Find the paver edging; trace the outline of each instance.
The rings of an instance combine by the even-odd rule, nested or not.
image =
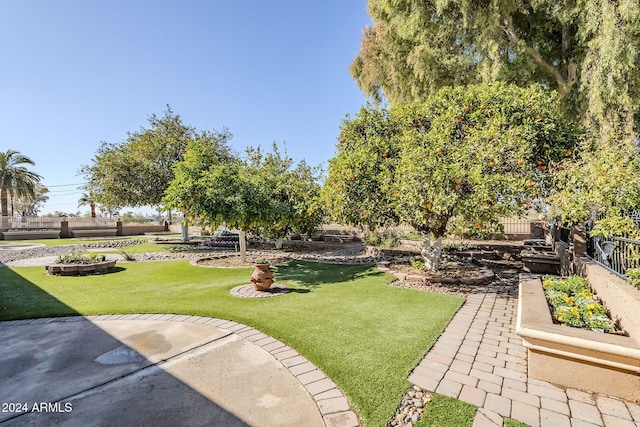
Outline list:
[[[357,427],[361,426],[359,419],[342,390],[318,368],[292,348],[278,340],[269,336],[250,326],[220,318],[211,318],[207,321],[203,321],[204,317],[200,316],[153,314],[146,318],[142,318],[143,314],[126,314],[118,315],[73,316],[29,319],[9,321],[0,321],[0,326],[5,325],[11,326],[20,325],[65,322],[123,320],[150,320],[165,316],[170,316],[161,320],[185,323],[199,323],[211,324],[229,332],[262,348],[270,354],[285,368],[291,373],[313,399],[326,427]],[[314,367],[310,371],[294,373],[291,368],[306,362]],[[249,338],[259,334],[265,335],[268,339],[263,339],[261,344]],[[223,327],[228,325],[230,329]],[[309,375],[312,371],[314,375]]]

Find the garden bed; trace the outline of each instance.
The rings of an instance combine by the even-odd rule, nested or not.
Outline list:
[[[438,271],[432,272],[417,268],[408,261],[384,261],[377,264],[379,270],[390,273],[400,280],[409,282],[422,283],[465,284],[472,285],[486,283],[490,282],[494,276],[493,271],[472,260],[468,261],[460,259],[444,258]]]
[[[630,336],[608,334],[554,324],[539,276],[522,274],[520,280],[518,315],[516,331],[523,339],[524,345],[528,351],[528,376],[562,386],[605,394],[636,402],[640,402],[640,345],[634,338],[637,334],[627,328]],[[615,314],[614,307],[609,308]]]

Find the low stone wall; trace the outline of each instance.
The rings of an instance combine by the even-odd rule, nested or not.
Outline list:
[[[21,240],[44,239],[51,239],[60,237],[60,230],[44,230],[40,231],[36,230],[27,230],[23,231],[2,231],[2,238],[5,240]]]
[[[116,261],[103,261],[105,262],[100,262],[88,264],[51,264],[45,267],[45,269],[50,275],[67,276],[76,276],[96,274],[103,274],[115,271]]]

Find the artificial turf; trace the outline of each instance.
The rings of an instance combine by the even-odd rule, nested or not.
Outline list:
[[[391,418],[403,394],[410,385],[406,378],[408,374],[433,344],[462,303],[463,298],[388,286],[392,278],[370,266],[336,265],[296,261],[276,269],[276,281],[292,287],[292,292],[275,298],[247,299],[230,296],[231,287],[247,283],[251,272],[248,268],[204,268],[190,265],[188,261],[119,263],[117,272],[105,275],[77,277],[45,276],[43,267],[0,268],[0,320],[54,316],[143,313],[172,313],[216,317],[232,320],[252,326],[286,343],[308,358],[342,388],[366,426],[383,426]]]

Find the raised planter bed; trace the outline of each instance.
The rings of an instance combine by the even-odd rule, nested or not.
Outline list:
[[[109,273],[115,271],[116,260],[112,261],[105,261],[87,264],[68,264],[60,263],[47,265],[45,269],[50,275],[69,276],[76,276]]]
[[[50,239],[59,238],[60,234],[60,230],[25,230],[21,231],[6,231],[2,232],[3,240],[29,240],[46,239]]]
[[[109,237],[117,235],[117,231],[116,227],[111,229],[75,229],[71,230],[72,237],[80,238],[85,237]]]
[[[520,279],[518,314],[516,332],[523,338],[523,342],[528,351],[528,373],[529,377],[549,382],[557,385],[619,397],[628,401],[640,402],[640,345],[636,339],[638,331],[633,331],[623,324],[630,336],[608,334],[554,324],[544,293],[540,276],[523,274]],[[614,307],[609,307],[610,311],[615,315]],[[599,295],[601,291],[594,289]]]

